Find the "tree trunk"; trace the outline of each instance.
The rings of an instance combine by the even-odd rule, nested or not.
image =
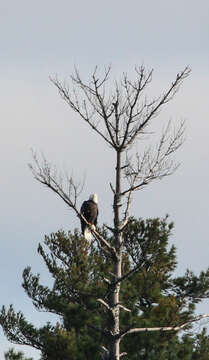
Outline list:
[[[119,337],[120,327],[119,319],[120,311],[119,303],[120,291],[120,282],[117,282],[118,279],[121,278],[122,258],[122,240],[120,230],[120,225],[121,221],[120,217],[121,199],[121,155],[122,155],[121,151],[117,151],[116,176],[116,183],[114,201],[114,206],[113,204],[114,212],[114,223],[115,237],[115,241],[114,245],[116,250],[116,257],[114,261],[114,277],[113,281],[117,283],[113,286],[110,301],[110,306],[112,310],[112,324],[111,329],[112,337],[110,341],[109,348],[109,360],[120,360],[120,341]]]

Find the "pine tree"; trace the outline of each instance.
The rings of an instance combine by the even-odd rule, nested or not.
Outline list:
[[[39,276],[32,276],[30,268],[25,269],[23,275],[23,286],[36,307],[58,314],[62,317],[62,323],[56,325],[48,324],[39,330],[26,321],[22,312],[15,313],[12,305],[7,312],[3,306],[0,318],[0,322],[10,340],[30,345],[41,350],[43,359],[86,359],[95,355],[95,359],[100,358],[98,347],[100,343],[103,359],[118,360],[128,351],[128,356],[137,356],[153,358],[154,354],[152,347],[157,342],[159,355],[163,358],[166,347],[178,332],[204,316],[194,317],[195,304],[208,294],[208,272],[202,272],[199,277],[188,271],[185,276],[172,280],[171,274],[175,267],[175,252],[173,247],[167,252],[167,239],[172,226],[167,224],[165,220],[156,219],[144,221],[131,219],[130,214],[131,201],[134,193],[156,180],[172,174],[177,167],[172,158],[172,154],[181,146],[184,138],[184,123],[172,132],[170,122],[161,134],[158,144],[144,149],[141,153],[133,154],[133,144],[152,133],[147,129],[166,104],[173,98],[183,80],[189,75],[191,69],[187,67],[179,73],[165,92],[154,99],[149,100],[145,91],[152,79],[152,71],[148,71],[142,66],[135,68],[135,80],[129,79],[127,74],[123,74],[121,80],[110,85],[109,92],[107,88],[111,67],[107,69],[102,77],[98,76],[98,68],[94,71],[88,84],[82,80],[78,71],[71,77],[74,87],[71,91],[66,83],[62,84],[58,79],[51,79],[62,97],[70,107],[111,148],[115,157],[115,184],[109,183],[113,196],[113,226],[107,226],[102,229],[93,229],[78,208],[79,188],[72,177],[66,177],[67,183],[45,159],[41,160],[34,153],[34,162],[30,167],[36,180],[58,195],[90,229],[95,242],[88,244],[77,231],[67,234],[60,231],[45,238],[45,245],[50,249],[48,254],[40,244],[39,251],[54,279],[54,286],[51,290],[39,284]]]
[[[8,350],[4,355],[5,360],[33,360],[32,358],[28,358],[24,357],[24,353],[22,352],[16,352],[12,347],[10,350],[9,348],[9,352]]]
[[[104,256],[101,248],[94,242],[89,244],[76,229],[74,233],[61,231],[45,237],[44,244],[40,244],[38,250],[50,273],[54,280],[52,289],[40,284],[39,275],[33,275],[29,267],[23,271],[23,288],[31,299],[37,310],[50,312],[60,316],[61,321],[55,325],[49,324],[41,328],[37,329],[25,320],[23,313],[16,313],[11,305],[7,312],[3,307],[0,317],[0,322],[9,340],[16,343],[30,345],[40,350],[42,355],[41,359],[60,360],[101,359],[101,343],[105,348],[108,344],[105,333],[108,328],[109,315],[97,299],[107,299],[110,291],[108,283],[104,283],[104,277],[112,274],[113,268],[111,261]],[[121,303],[126,305],[130,311],[121,312],[121,334],[126,333],[128,327],[152,328],[187,323],[186,330],[192,330],[190,320],[194,319],[195,305],[208,295],[209,279],[209,270],[201,272],[200,276],[195,276],[191,271],[187,271],[182,277],[175,277],[174,272],[177,266],[175,246],[169,246],[169,239],[174,225],[168,222],[168,216],[163,219],[136,220],[132,218],[124,234],[123,271],[122,276],[128,273],[137,266],[138,270],[133,272],[121,285]],[[208,338],[205,332],[198,334],[196,340],[191,334],[183,338],[178,338],[178,331],[168,331],[142,332],[126,336],[121,342],[121,352],[128,352],[128,359],[173,360],[181,358],[186,360],[203,359],[208,350]],[[104,228],[99,231],[109,243],[115,241]],[[98,327],[104,332],[97,331]]]

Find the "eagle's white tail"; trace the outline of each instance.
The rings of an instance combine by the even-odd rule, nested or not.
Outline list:
[[[86,227],[84,231],[84,236],[87,241],[89,241],[93,240],[93,236],[89,228],[90,227]],[[93,225],[92,224],[92,229],[95,230],[95,226]]]

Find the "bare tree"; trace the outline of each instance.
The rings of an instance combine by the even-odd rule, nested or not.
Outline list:
[[[129,212],[133,193],[147,185],[152,181],[172,174],[178,165],[173,162],[172,155],[182,144],[184,137],[184,123],[180,124],[178,128],[172,131],[170,121],[161,135],[157,146],[147,148],[141,153],[133,153],[132,145],[149,133],[149,128],[152,123],[159,115],[164,106],[173,98],[182,82],[190,73],[189,66],[179,73],[166,91],[156,99],[148,100],[145,91],[152,78],[153,71],[146,72],[145,67],[135,67],[135,79],[131,81],[124,72],[120,81],[116,81],[107,89],[111,68],[109,67],[105,70],[103,76],[98,76],[97,66],[88,83],[82,80],[77,68],[71,78],[73,86],[71,90],[66,83],[61,82],[56,78],[51,80],[58,90],[61,96],[67,103],[115,152],[115,184],[110,184],[113,195],[114,227],[107,226],[112,233],[114,238],[113,244],[108,243],[98,231],[91,229],[93,234],[104,254],[112,259],[114,272],[104,279],[108,287],[108,296],[104,299],[98,299],[101,305],[105,308],[109,315],[109,322],[107,330],[95,328],[96,331],[100,331],[108,340],[108,350],[102,345],[103,359],[119,360],[125,353],[120,353],[120,341],[124,336],[134,332],[146,331],[169,330],[177,331],[182,329],[186,324],[157,328],[139,328],[129,327],[124,331],[120,331],[119,311],[130,311],[125,305],[120,302],[120,292],[121,282],[138,270],[141,263],[137,263],[128,273],[122,275],[122,253],[124,244],[123,233],[129,221]],[[68,178],[66,187],[44,158],[42,162],[34,155],[34,164],[30,165],[36,180],[47,186],[57,194],[81,217],[87,222],[80,213],[77,207],[77,199],[79,188],[74,182],[72,178]],[[201,316],[191,321],[197,321]]]

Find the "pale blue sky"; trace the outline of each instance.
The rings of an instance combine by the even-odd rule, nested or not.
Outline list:
[[[174,122],[183,119],[187,120],[187,140],[175,158],[181,162],[181,167],[173,176],[152,184],[142,192],[137,192],[132,209],[133,215],[142,217],[163,216],[168,212],[175,223],[175,229],[172,241],[176,245],[179,263],[178,272],[181,273],[188,267],[197,272],[208,267],[209,243],[208,239],[209,167],[208,163],[209,147],[209,49],[208,45],[209,31],[209,0],[196,2],[187,0],[174,2],[162,0],[138,1],[75,1],[22,1],[0,0],[0,164],[1,168],[0,189],[1,238],[0,243],[0,278],[1,288],[0,305],[14,303],[16,310],[23,310],[27,318],[38,326],[46,321],[46,314],[36,313],[21,287],[21,276],[23,268],[30,264],[35,272],[40,272],[45,283],[48,281],[48,275],[36,251],[38,243],[48,234],[61,228],[68,229],[79,225],[78,220],[70,210],[53,194],[49,192],[34,181],[27,167],[31,157],[30,148],[43,151],[48,159],[62,168],[67,168],[78,180],[86,175],[86,187],[81,197],[80,202],[92,192],[98,192],[100,203],[100,223],[110,221],[112,213],[112,200],[108,184],[113,175],[111,165],[113,159],[110,149],[80,121],[62,101],[48,78],[57,74],[62,79],[68,80],[75,63],[85,79],[97,64],[102,67],[111,63],[114,77],[119,76],[123,71],[132,73],[134,66],[143,63],[148,69],[154,68],[153,82],[149,93],[158,95],[174,80],[176,73],[189,64],[192,69],[192,75],[184,83],[176,97],[166,108],[157,121],[160,130],[164,121],[171,118]],[[3,359],[3,354],[10,346],[0,330],[0,359]],[[208,311],[208,304],[204,303],[199,312]],[[28,347],[27,354],[34,354]],[[34,360],[39,358],[35,351]],[[106,176],[100,176],[103,170]]]

